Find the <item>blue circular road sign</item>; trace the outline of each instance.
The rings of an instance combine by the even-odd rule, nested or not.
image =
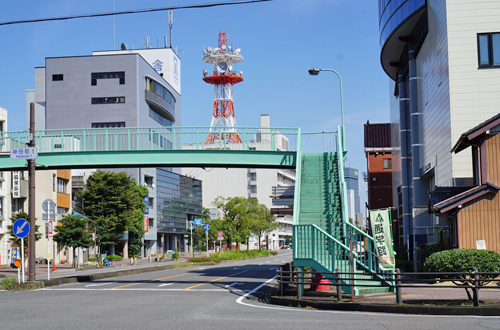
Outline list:
[[[207,231],[210,229],[210,225],[206,224],[204,226],[204,230]]]
[[[29,222],[25,219],[21,218],[17,220],[16,220],[13,226],[13,231],[16,236],[20,238],[23,238],[27,236],[29,232],[30,228]]]

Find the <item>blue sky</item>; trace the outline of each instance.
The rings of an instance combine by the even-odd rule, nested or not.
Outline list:
[[[244,81],[234,87],[235,114],[238,126],[259,126],[259,114],[270,114],[272,127],[300,127],[306,132],[335,130],[340,123],[339,83],[336,74],[324,72],[317,76],[310,76],[307,71],[312,67],[333,69],[342,74],[348,155],[347,165],[359,169],[361,185],[360,193],[362,204],[366,199],[366,186],[362,180],[361,172],[366,171],[366,160],[363,150],[363,125],[368,119],[372,122],[389,122],[389,84],[379,62],[378,23],[377,0],[277,0],[271,2],[200,9],[174,10],[173,46],[177,46],[182,65],[182,126],[210,126],[212,112],[213,88],[202,81],[202,70],[212,68],[202,61],[203,46],[216,46],[218,31],[225,30],[231,43],[242,50],[244,61],[234,66],[235,70],[243,71]],[[0,26],[0,36],[3,46],[0,55],[0,106],[8,110],[8,127],[10,131],[25,129],[25,90],[34,88],[34,67],[44,66],[45,57],[88,55],[93,51],[113,49],[113,17],[102,17]],[[113,0],[64,1],[60,0],[42,1],[21,0],[4,3],[0,12],[0,22],[17,20],[113,11]],[[169,34],[167,12],[158,12],[116,16],[116,50],[123,41],[130,47],[143,48],[146,36],[150,36],[151,46],[163,45],[164,35]],[[115,11],[207,3],[216,0],[147,0],[141,1],[115,0]]]

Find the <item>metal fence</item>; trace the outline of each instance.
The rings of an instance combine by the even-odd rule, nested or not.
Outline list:
[[[313,271],[301,271],[292,267],[290,263],[280,266],[277,271],[277,278],[280,290],[280,295],[284,297],[285,289],[291,284],[296,285],[296,291],[297,299],[301,299],[303,294],[304,285],[319,285],[319,283],[314,283],[313,279],[320,275],[329,278],[329,283],[320,285],[327,285],[336,287],[336,297],[338,302],[344,301],[342,287],[374,287],[373,282],[380,282],[380,286],[386,287],[391,291],[395,293],[396,303],[398,304],[402,303],[402,288],[452,289],[465,289],[469,297],[473,302],[474,306],[479,306],[479,290],[491,282],[500,283],[500,273],[482,272],[478,272],[476,268],[471,272],[442,272],[438,273],[434,272],[400,272],[398,268],[393,274],[384,273],[368,274],[371,275],[377,275],[370,278],[365,278],[355,277],[361,273],[341,272],[338,268],[336,272],[327,273],[325,272],[321,273]],[[452,282],[454,286],[432,286],[436,281],[443,282]],[[495,286],[488,286],[488,289],[500,289],[499,285]],[[351,301],[354,302],[354,295],[351,295]]]

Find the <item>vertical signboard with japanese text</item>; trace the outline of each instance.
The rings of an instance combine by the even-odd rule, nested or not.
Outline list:
[[[148,232],[149,230],[149,195],[145,197],[144,198],[144,202],[146,206],[146,209],[144,215],[144,228],[145,232]]]
[[[379,210],[370,211],[370,218],[372,233],[375,245],[375,250],[378,256],[380,269],[384,271],[394,271],[395,269],[394,251],[393,250],[392,237],[390,213],[390,209],[383,209]]]
[[[21,176],[20,171],[13,171],[13,180],[12,184],[13,190],[13,198],[21,198]]]

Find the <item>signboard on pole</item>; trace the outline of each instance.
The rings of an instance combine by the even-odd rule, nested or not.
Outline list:
[[[38,147],[25,147],[21,148],[11,148],[10,153],[10,159],[28,159],[32,160],[38,158]]]
[[[21,175],[20,171],[13,171],[13,184],[12,182],[13,190],[13,198],[21,198]]]
[[[203,223],[202,219],[194,219],[194,225],[202,225]]]
[[[11,262],[9,263],[14,264],[17,259],[19,259],[19,248],[17,247],[13,247],[11,250]]]
[[[218,240],[223,240],[223,233],[224,232],[220,231],[218,233]]]
[[[390,209],[382,209],[380,210],[369,211],[373,238],[374,238],[375,248],[378,258],[380,269],[384,271],[395,271],[395,263],[392,239],[392,235],[390,213]]]
[[[204,230],[207,231],[210,229],[210,225],[206,224],[204,226]]]
[[[144,198],[144,202],[146,206],[146,209],[144,214],[147,215],[149,214],[149,195],[145,197]]]
[[[144,217],[144,228],[145,232],[148,232],[149,230],[149,218],[146,214]]]
[[[48,237],[49,239],[53,238],[53,221],[48,221]]]
[[[20,218],[14,222],[13,229],[14,234],[18,237],[21,238],[23,238],[27,236],[29,232],[30,226],[27,220],[25,219]]]

